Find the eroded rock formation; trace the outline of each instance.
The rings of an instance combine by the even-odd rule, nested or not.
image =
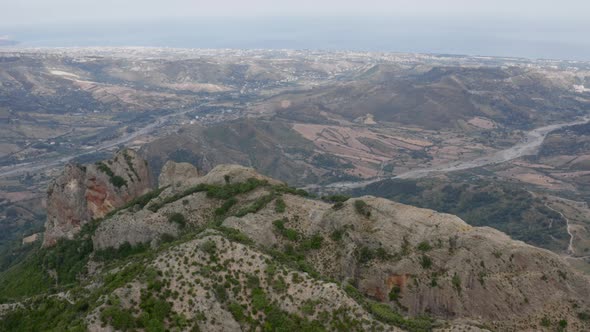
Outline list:
[[[91,220],[101,218],[115,209],[121,207],[133,199],[150,191],[153,184],[146,162],[138,156],[135,151],[127,149],[119,152],[112,159],[89,165],[82,165],[68,164],[61,175],[49,185],[47,205],[47,220],[45,226],[44,247],[52,246],[61,238],[71,238],[80,231],[81,227]]]

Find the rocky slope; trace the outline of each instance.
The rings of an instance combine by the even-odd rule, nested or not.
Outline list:
[[[153,181],[148,170],[147,163],[132,150],[122,150],[112,159],[91,165],[78,165],[70,164],[66,166],[63,174],[51,183],[48,190],[46,230],[43,245],[45,247],[52,246],[61,238],[72,239],[79,231],[82,226],[92,220],[101,218],[113,210],[122,206],[137,197],[151,190]]]
[[[549,331],[556,330],[581,331],[589,329],[590,281],[573,270],[558,255],[511,239],[503,233],[489,228],[471,227],[457,217],[369,196],[348,199],[336,196],[319,199],[241,166],[220,165],[202,177],[184,178],[141,197],[97,223],[93,223],[67,244],[78,252],[85,248],[87,254],[76,256],[71,266],[83,265],[74,288],[62,286],[62,295],[49,296],[43,301],[23,301],[21,309],[8,310],[0,328],[35,329],[37,319],[23,320],[18,317],[47,317],[46,302],[64,311],[54,315],[44,327],[101,331],[144,329],[148,331],[172,330],[216,331],[262,330],[275,331],[375,330],[438,331]],[[189,166],[168,164],[167,178],[179,169],[192,170]],[[69,250],[49,250],[49,258]],[[70,262],[69,256],[59,261]]]

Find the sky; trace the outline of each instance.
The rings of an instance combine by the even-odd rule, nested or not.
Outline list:
[[[246,17],[259,16],[314,16],[381,15],[424,17],[496,17],[554,19],[585,19],[590,13],[590,1],[584,0],[426,0],[298,0],[294,1],[278,0],[103,0],[0,0],[0,21],[2,25],[26,24],[56,22],[154,19],[160,18],[230,16]]]

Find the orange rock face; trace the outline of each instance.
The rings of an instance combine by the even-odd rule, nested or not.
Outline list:
[[[113,159],[90,165],[67,165],[62,175],[50,184],[48,191],[46,228],[43,245],[46,247],[54,245],[61,238],[73,238],[80,230],[82,226],[92,220],[101,218],[113,210],[150,191],[153,185],[147,163],[132,150],[122,150]]]

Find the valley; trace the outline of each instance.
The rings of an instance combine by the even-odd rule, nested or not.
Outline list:
[[[539,194],[583,201],[586,190],[557,170],[563,167],[530,162],[538,150],[545,154],[545,137],[552,141],[554,134],[583,123],[590,103],[588,92],[578,88],[587,83],[590,67],[583,62],[436,55],[347,52],[163,49],[159,48],[116,48],[14,49],[4,48],[0,54],[0,82],[3,88],[0,97],[0,197],[5,201],[2,224],[9,228],[8,238],[16,241],[42,230],[43,211],[31,213],[30,204],[43,206],[47,184],[67,162],[97,162],[123,147],[135,147],[148,161],[153,176],[157,176],[166,161],[190,162],[205,172],[222,163],[234,163],[253,167],[265,174],[314,191],[347,191],[391,179],[409,179],[457,177],[466,182],[493,178],[502,183],[521,183],[529,190]],[[579,169],[575,176],[585,176]]]
[[[564,324],[574,330],[588,330],[590,280],[590,90],[590,62],[376,52],[98,47],[51,49],[1,48],[0,56],[0,330],[212,330],[311,330],[464,331],[559,330]]]

